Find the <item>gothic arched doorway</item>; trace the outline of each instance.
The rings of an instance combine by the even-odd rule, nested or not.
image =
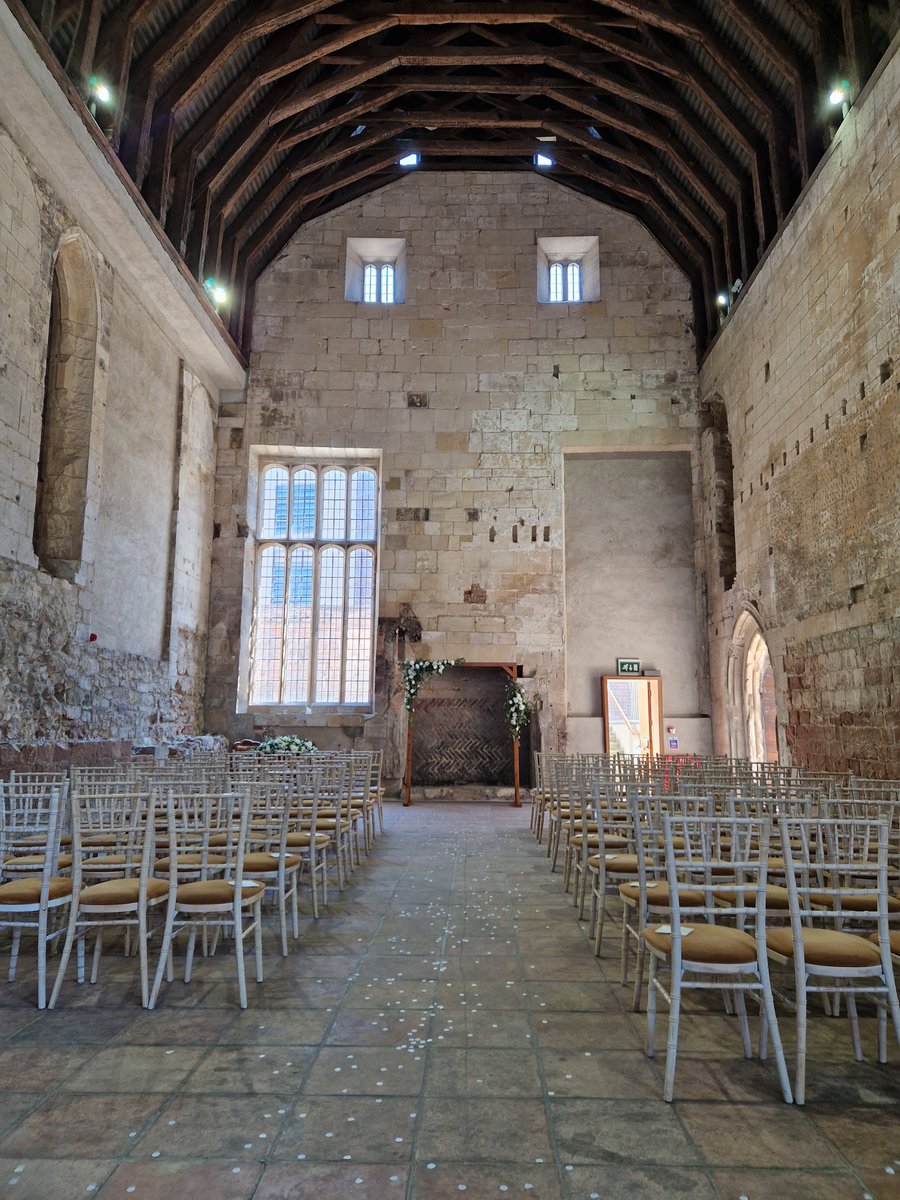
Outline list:
[[[777,713],[774,674],[768,647],[758,622],[750,612],[743,612],[736,622],[728,664],[729,742],[731,754],[736,757],[745,757],[755,762],[778,762]]]

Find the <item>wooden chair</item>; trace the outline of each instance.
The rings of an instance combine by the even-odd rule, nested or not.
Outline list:
[[[49,1005],[55,1007],[65,976],[72,949],[76,944],[76,976],[79,986],[85,982],[85,943],[92,934],[95,942],[89,983],[97,983],[105,929],[120,927],[126,930],[125,951],[129,954],[132,931],[136,934],[142,1005],[149,1006],[148,942],[152,932],[149,919],[151,911],[165,902],[168,892],[167,882],[151,876],[155,855],[154,825],[149,793],[138,793],[130,796],[116,808],[116,823],[106,823],[100,854],[96,843],[84,843],[83,830],[92,826],[82,823],[82,810],[95,814],[94,796],[75,798],[72,805],[73,895],[66,936]]]
[[[0,857],[4,882],[0,883],[0,929],[10,930],[11,944],[8,980],[15,981],[22,934],[34,931],[37,939],[37,1005],[41,1010],[47,1005],[47,949],[62,932],[61,928],[52,928],[52,919],[71,903],[73,887],[72,877],[60,873],[60,846],[67,809],[68,783],[64,781],[42,786],[39,791],[12,783],[0,784]],[[14,867],[17,858],[38,859],[25,869]],[[17,857],[16,852],[24,849],[26,853]]]
[[[889,894],[889,823],[780,817],[779,826],[790,901],[790,926],[768,930],[767,941],[769,956],[778,963],[793,966],[796,1004],[797,1038],[795,1092],[797,1103],[805,1103],[806,1050],[809,996],[819,994],[837,1012],[836,999],[845,996],[855,1059],[862,1060],[856,997],[865,996],[876,1005],[878,1016],[878,1056],[881,1063],[887,1062],[887,1021],[890,1016],[896,1038],[900,1041],[900,1008],[891,959],[891,924],[900,921],[900,902]]]
[[[724,817],[683,818],[666,814],[663,818],[667,881],[670,898],[669,919],[657,925],[647,924],[642,935],[650,956],[647,1013],[647,1055],[653,1057],[658,996],[670,1004],[663,1099],[673,1100],[683,990],[721,989],[733,997],[740,1022],[745,1057],[753,1056],[746,1010],[746,995],[752,996],[760,1006],[759,1058],[766,1058],[771,1036],[783,1098],[790,1104],[792,1096],[777,1020],[766,952],[766,873],[771,824]],[[736,903],[724,909],[715,903],[715,888],[724,880],[726,864],[729,871],[728,885],[735,891]],[[683,903],[684,888],[700,891],[703,904]],[[668,989],[662,979],[662,970],[668,969]],[[722,924],[723,918],[730,919],[734,925]]]
[[[173,977],[171,956],[174,937],[186,928],[189,932],[183,981],[190,983],[197,932],[212,926],[217,933],[224,929],[233,934],[240,1008],[248,1006],[244,956],[244,940],[253,934],[257,983],[263,979],[261,906],[266,883],[244,876],[244,862],[250,830],[251,797],[248,791],[176,797],[170,790],[166,799],[166,824],[169,852],[167,904],[161,952],[148,1007],[156,1006],[164,972],[170,981]],[[214,860],[224,857],[224,865]]]

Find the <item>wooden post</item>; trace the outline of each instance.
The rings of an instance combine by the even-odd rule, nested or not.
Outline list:
[[[412,713],[408,714],[407,741],[406,765],[405,778],[405,795],[403,806],[411,806],[411,785],[412,763],[413,737],[413,728]]]
[[[521,807],[520,792],[520,774],[519,751],[520,745],[518,737],[513,738],[514,762],[513,761],[514,770],[514,807]]]

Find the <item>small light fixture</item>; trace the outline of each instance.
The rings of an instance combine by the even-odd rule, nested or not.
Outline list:
[[[554,166],[554,159],[548,155],[538,151],[534,156],[534,164],[539,167],[550,167]]]
[[[832,88],[828,98],[831,105],[836,106],[843,105],[849,96],[849,84],[845,81],[841,81]]]
[[[229,292],[224,286],[216,281],[212,276],[205,280],[203,285],[205,290],[211,299],[216,310],[221,306],[227,304],[229,297]]]
[[[415,167],[419,165],[420,159],[419,153],[414,151],[405,155],[398,160],[398,164],[402,167]]]
[[[103,104],[107,104],[111,101],[112,94],[108,85],[96,76],[91,76],[89,80],[89,95],[93,101]]]
[[[729,304],[729,295],[725,292],[719,292],[716,297],[716,303],[721,308],[727,308]]]

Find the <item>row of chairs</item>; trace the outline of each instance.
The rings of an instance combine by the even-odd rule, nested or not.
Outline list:
[[[808,996],[822,995],[827,1010],[836,1013],[846,1002],[855,1057],[862,1057],[856,997],[866,995],[877,1007],[879,1061],[886,1061],[886,1025],[889,1017],[900,1041],[900,1013],[892,962],[900,961],[900,899],[890,891],[900,883],[900,813],[895,784],[879,780],[874,787],[852,787],[849,782],[780,779],[770,793],[761,785],[701,790],[695,783],[679,796],[648,777],[640,763],[625,783],[621,764],[559,756],[536,776],[547,787],[551,866],[563,852],[563,880],[582,916],[590,895],[590,928],[595,954],[601,952],[608,897],[616,896],[622,911],[622,983],[628,984],[632,955],[636,961],[632,1008],[641,1008],[645,964],[649,958],[648,1054],[652,1054],[658,996],[670,1003],[664,1098],[673,1099],[682,990],[722,988],[740,1019],[745,1053],[751,1053],[744,998],[753,994],[761,1003],[761,1056],[772,1038],[784,1097],[790,1100],[768,966],[792,969],[797,1020],[797,1057],[793,1098],[804,1103]]]
[[[243,755],[239,762],[194,764],[154,770],[76,772],[71,778],[14,777],[0,785],[0,926],[11,931],[10,980],[14,979],[22,933],[37,934],[38,1007],[57,1004],[74,948],[79,983],[85,978],[85,943],[94,939],[91,983],[97,980],[105,932],[112,927],[124,929],[126,953],[135,952],[139,958],[142,1004],[155,1006],[164,976],[173,979],[172,949],[178,933],[188,931],[184,980],[190,982],[198,932],[205,953],[213,953],[222,933],[233,939],[241,1008],[248,1006],[243,947],[253,943],[257,981],[262,981],[262,905],[267,894],[275,901],[281,954],[288,955],[289,935],[299,937],[298,889],[303,875],[307,877],[313,917],[327,901],[330,870],[341,890],[384,827],[379,756],[361,754],[278,757]],[[62,951],[52,991],[47,981],[47,955],[57,945]],[[159,933],[160,959],[150,984],[148,942]]]

